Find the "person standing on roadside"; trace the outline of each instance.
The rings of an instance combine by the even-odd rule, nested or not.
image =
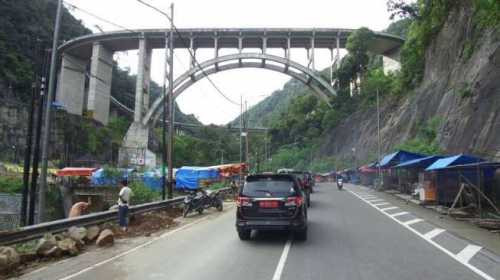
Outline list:
[[[128,186],[128,181],[125,179],[120,182],[120,189],[118,201],[118,210],[119,224],[122,229],[125,233],[128,229],[128,219],[129,201],[132,194],[131,190]]]

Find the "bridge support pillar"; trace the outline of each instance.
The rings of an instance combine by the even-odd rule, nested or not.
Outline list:
[[[131,166],[135,166],[156,167],[156,155],[148,149],[149,135],[149,127],[145,125],[140,122],[133,122],[129,128],[126,134],[121,147],[119,151],[119,165],[125,167]]]
[[[62,62],[59,79],[58,80],[59,83],[57,89],[56,100],[64,105],[66,112],[81,116],[84,108],[86,70],[87,62],[77,58],[68,54],[64,54],[62,58]]]
[[[87,108],[88,114],[97,121],[105,125],[108,123],[110,102],[111,82],[112,78],[113,58],[113,52],[105,48],[100,42],[93,43],[91,62]]]
[[[142,37],[139,40],[138,64],[136,82],[135,100],[134,115],[134,122],[140,122],[144,114],[144,112],[148,110],[149,106],[150,81],[150,77],[151,59],[152,49],[148,47],[146,38]]]
[[[156,164],[156,155],[148,150],[149,132],[149,126],[143,125],[141,121],[145,113],[149,108],[150,80],[152,50],[148,45],[147,39],[143,36],[139,40],[138,64],[136,82],[134,117],[134,121],[129,128],[119,151],[119,164],[122,166],[141,166],[154,167]]]

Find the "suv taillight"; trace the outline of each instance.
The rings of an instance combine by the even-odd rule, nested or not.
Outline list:
[[[250,200],[250,198],[246,197],[238,196],[236,202],[237,207],[245,207],[252,206],[252,204]]]
[[[298,207],[302,205],[304,201],[302,197],[298,196],[294,197],[288,197],[286,202],[285,205],[286,206],[296,206]]]

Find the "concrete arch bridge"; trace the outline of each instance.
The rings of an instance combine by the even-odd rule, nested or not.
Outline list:
[[[308,86],[321,98],[327,100],[329,95],[335,95],[335,90],[332,86],[332,80],[326,80],[318,74],[315,68],[315,49],[329,49],[331,56],[331,70],[338,66],[339,50],[345,47],[349,35],[356,30],[350,29],[326,28],[316,29],[308,28],[212,28],[210,29],[180,29],[178,33],[174,32],[173,38],[168,38],[168,29],[152,29],[101,33],[78,37],[63,44],[58,50],[62,60],[59,76],[56,99],[63,104],[69,113],[81,115],[85,112],[100,123],[107,124],[109,115],[110,95],[112,77],[113,53],[119,51],[138,50],[138,61],[134,113],[134,120],[125,137],[120,152],[120,160],[123,164],[144,165],[153,165],[154,154],[148,150],[149,128],[154,125],[163,108],[162,104],[163,96],[159,97],[151,105],[149,95],[152,49],[165,48],[166,41],[173,40],[174,49],[189,49],[196,56],[197,49],[213,49],[214,53],[213,58],[198,64],[191,58],[190,69],[176,78],[173,85],[173,99],[198,81],[212,74],[239,68],[259,68],[282,73],[297,79]],[[397,64],[401,47],[404,41],[399,37],[375,31],[375,38],[370,45],[369,50],[384,57],[384,67]],[[307,66],[291,60],[291,50],[295,49],[307,49]],[[219,49],[234,49],[234,54],[219,56]],[[280,49],[284,51],[282,56],[268,54],[268,49]],[[246,52],[245,49],[259,49],[259,52]]]

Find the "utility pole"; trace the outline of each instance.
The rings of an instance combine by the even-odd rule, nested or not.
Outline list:
[[[49,86],[45,107],[45,112],[44,129],[42,137],[42,162],[40,186],[38,196],[38,222],[43,222],[45,219],[45,196],[47,189],[47,178],[48,156],[48,148],[50,132],[50,125],[51,105],[55,90],[57,63],[57,51],[58,43],[63,0],[58,0],[53,39],[52,48],[51,61],[50,65]]]
[[[20,225],[25,227],[27,220],[27,214],[29,186],[30,168],[31,163],[32,147],[33,126],[34,118],[35,100],[37,95],[36,84],[37,75],[35,73],[34,78],[35,80],[32,85],[32,95],[30,105],[30,109],[28,117],[28,128],[26,142],[26,146],[24,158],[23,182],[22,201],[20,219]]]
[[[378,88],[376,93],[377,95],[376,101],[377,105],[377,128],[378,156],[378,168],[379,186],[383,185],[382,184],[382,176],[380,163],[381,161],[381,150],[380,131],[380,110],[379,95],[379,91]]]
[[[166,116],[168,111],[166,87],[167,82],[168,70],[168,34],[166,30],[165,35],[165,57],[164,66],[163,89],[163,103],[162,126],[162,200],[166,200],[166,189],[167,185],[166,180],[167,148],[167,139],[166,141],[167,125]]]
[[[174,33],[174,5],[172,2],[170,8],[171,10],[170,19],[169,44],[169,100],[168,98],[169,104],[168,112],[169,116],[169,130],[168,153],[168,198],[171,199],[173,198],[173,155],[174,133],[174,117],[173,113],[174,101],[173,78],[173,73],[174,39],[173,35]]]
[[[242,95],[240,95],[240,109],[239,124],[240,122],[239,129],[239,158],[240,166],[243,162],[242,155],[242,141],[243,133],[242,129],[243,125],[243,121],[242,117],[243,113],[243,102]],[[241,187],[242,175],[242,168],[240,168],[239,184]]]
[[[30,190],[29,209],[29,213],[28,224],[33,225],[35,221],[35,209],[36,193],[38,176],[38,172],[40,148],[41,133],[43,114],[43,108],[44,102],[48,102],[45,99],[45,72],[41,79],[40,91],[40,95],[38,97],[37,124],[36,122],[35,141],[34,150],[33,167]],[[40,215],[40,212],[37,213]],[[40,211],[40,209],[37,210]]]
[[[246,147],[245,158],[247,164],[249,167],[249,141],[248,124],[248,110],[247,101],[245,100],[245,138],[245,143]]]

